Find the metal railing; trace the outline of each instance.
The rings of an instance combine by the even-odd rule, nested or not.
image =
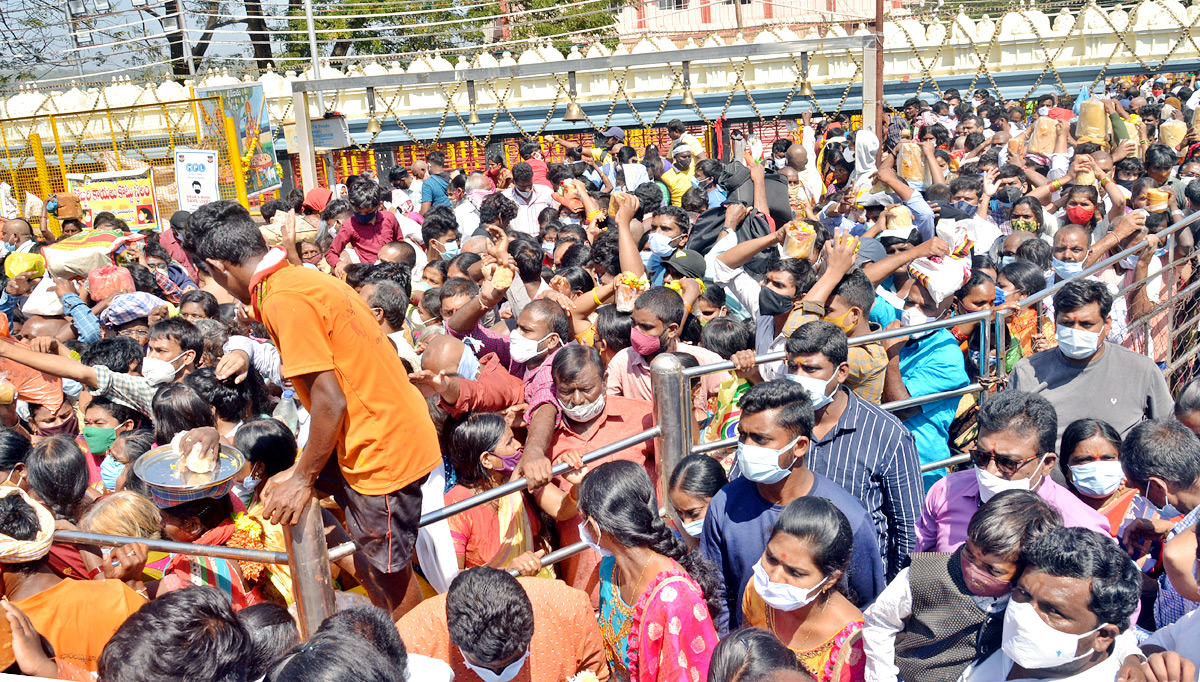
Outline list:
[[[106,547],[114,547],[132,543],[144,544],[149,550],[179,554],[272,564],[288,564],[301,634],[306,640],[334,610],[333,582],[330,563],[355,553],[357,548],[353,542],[344,543],[332,549],[328,548],[325,538],[321,510],[318,502],[314,497],[301,514],[297,525],[284,527],[286,552],[281,552],[179,542],[165,540],[109,535],[77,531],[55,530],[54,540],[58,542]]]

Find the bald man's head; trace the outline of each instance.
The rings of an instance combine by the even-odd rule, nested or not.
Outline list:
[[[32,229],[29,223],[20,217],[3,221],[3,226],[0,230],[0,237],[5,242],[15,248],[32,239]]]
[[[428,174],[428,166],[425,160],[416,160],[410,167],[410,172],[417,180],[424,180]]]
[[[408,267],[410,270],[416,266],[416,253],[415,249],[411,244],[401,241],[395,241],[385,244],[380,250],[378,256],[379,261],[399,264]]]
[[[31,339],[41,337],[54,337],[68,325],[67,321],[63,318],[53,317],[31,316],[22,325],[19,332],[20,339]]]
[[[421,368],[434,374],[443,373],[450,375],[457,374],[465,346],[463,342],[447,334],[441,334],[431,337],[421,357]]]
[[[1096,166],[1108,174],[1112,172],[1114,165],[1112,157],[1108,152],[1101,150],[1097,150],[1089,155]]]
[[[807,152],[803,146],[799,144],[793,144],[786,150],[787,165],[799,172],[805,170],[808,162]]]

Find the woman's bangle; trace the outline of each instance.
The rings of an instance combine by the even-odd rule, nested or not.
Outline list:
[[[1062,183],[1060,179],[1053,179],[1049,184],[1052,192],[1057,192],[1062,187]]]
[[[593,299],[597,306],[603,305],[602,301],[598,296],[596,289],[592,289]]]

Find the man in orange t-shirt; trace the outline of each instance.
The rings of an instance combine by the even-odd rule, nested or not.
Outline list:
[[[600,682],[610,679],[602,638],[588,595],[557,580],[532,577],[516,579],[503,570],[479,566],[458,574],[447,593],[424,601],[396,623],[408,653],[439,659],[452,666],[455,682],[478,682],[497,675],[512,682],[562,682],[584,671],[592,671]],[[492,673],[480,675],[480,668]]]
[[[239,300],[252,306],[256,317],[264,323],[281,356],[284,377],[291,380],[298,398],[311,415],[309,437],[294,466],[264,482],[264,518],[275,523],[294,525],[316,489],[330,493],[346,513],[347,526],[360,549],[355,555],[359,578],[375,602],[398,617],[418,602],[421,596],[410,567],[421,511],[421,485],[441,460],[437,437],[426,403],[364,301],[343,282],[314,270],[289,265],[283,248],[269,249],[248,212],[235,202],[219,201],[202,206],[193,214],[181,236],[182,247],[210,272],[212,279]],[[209,446],[216,442],[209,432],[204,439]]]

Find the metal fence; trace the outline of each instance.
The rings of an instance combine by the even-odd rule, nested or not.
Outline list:
[[[98,108],[64,114],[42,113],[26,117],[0,119],[0,181],[10,184],[21,215],[36,222],[41,215],[25,215],[27,192],[44,200],[53,193],[67,191],[66,175],[151,169],[159,219],[169,217],[178,207],[173,154],[176,148],[207,149],[219,152],[219,187],[222,199],[238,200],[234,164],[238,163],[236,131],[226,124],[220,99],[215,97],[202,97],[152,104]],[[58,221],[50,218],[50,228],[58,234]]]

